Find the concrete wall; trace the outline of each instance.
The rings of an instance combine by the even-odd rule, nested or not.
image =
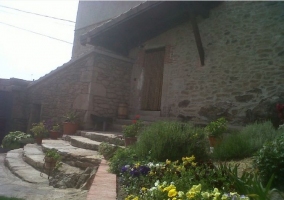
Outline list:
[[[205,53],[205,65],[201,66],[192,28],[190,21],[185,23],[158,36],[146,42],[143,49],[133,49],[129,57],[136,59],[132,73],[131,86],[131,112],[135,113],[140,104],[141,87],[143,83],[143,50],[166,46],[166,56],[164,66],[161,116],[186,116],[193,120],[212,120],[224,115],[233,123],[240,124],[245,121],[247,110],[256,108],[262,101],[268,98],[278,98],[284,90],[284,2],[224,2],[219,6],[211,11],[208,19],[198,18],[198,24]]]
[[[115,17],[125,12],[141,3],[143,1],[79,1],[78,8],[75,28],[72,54],[72,58],[74,58],[93,49],[91,45],[82,46],[79,40],[81,35],[110,19]]]

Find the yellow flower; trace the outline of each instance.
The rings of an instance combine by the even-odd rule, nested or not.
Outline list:
[[[176,188],[175,186],[171,184],[171,185],[168,186],[163,189],[164,193],[166,191],[169,191],[173,189],[177,189]]]
[[[201,194],[203,198],[208,199],[209,199],[210,195],[208,192],[202,192]]]
[[[133,195],[129,195],[124,199],[127,200],[139,200],[137,195],[136,197]]]
[[[175,197],[177,194],[177,192],[175,188],[170,190],[169,189],[168,196],[169,197]]]
[[[166,162],[166,164],[171,164],[171,161],[167,159]]]
[[[186,193],[186,195],[189,199],[193,199],[196,195],[198,193],[200,193],[201,189],[201,184],[197,185],[193,185],[191,189]]]
[[[147,191],[147,188],[143,187],[140,189],[144,192]]]

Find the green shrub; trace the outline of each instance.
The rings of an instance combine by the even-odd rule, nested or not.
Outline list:
[[[26,141],[27,139],[28,141],[31,137],[32,139],[31,135],[25,133],[20,131],[14,131],[16,132],[11,132],[3,138],[2,144],[3,148],[10,149],[14,149],[21,148]]]
[[[275,178],[272,184],[273,186],[278,188],[279,189],[284,190],[284,185],[283,187],[284,179],[284,135],[282,134],[274,140],[264,145],[262,149],[259,150],[254,158],[254,165],[257,169],[264,184],[268,183],[270,177],[273,173],[275,176]]]
[[[204,160],[208,159],[208,150],[209,146],[208,141],[203,129],[192,126],[194,125],[177,122],[170,122],[160,121],[152,124],[148,127],[141,133],[135,146],[134,147],[139,158],[145,158],[148,156],[150,151],[151,160],[164,161],[167,159],[173,160],[177,160],[183,157],[195,155],[197,161]]]
[[[126,165],[130,165],[134,163],[136,161],[138,161],[138,156],[137,158],[135,151],[134,152],[133,148],[130,147],[128,148],[118,148],[112,157],[110,158],[109,163],[109,171],[118,175],[121,171],[122,167]]]
[[[262,123],[256,123],[245,127],[239,132],[228,134],[224,137],[222,143],[215,147],[212,156],[213,158],[223,160],[236,159],[240,159],[253,156],[253,154],[261,148],[266,142],[271,141],[277,136],[277,132],[274,128],[271,122],[266,122]]]

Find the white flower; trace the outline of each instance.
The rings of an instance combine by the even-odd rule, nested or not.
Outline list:
[[[183,197],[184,196],[184,192],[183,191],[179,191],[178,193],[178,197]]]
[[[154,185],[157,187],[160,183],[160,182],[161,181],[157,180]]]

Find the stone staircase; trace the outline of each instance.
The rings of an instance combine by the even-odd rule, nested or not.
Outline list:
[[[22,180],[29,183],[34,184],[62,189],[71,188],[83,190],[89,190],[87,199],[93,199],[116,200],[116,176],[107,172],[108,167],[106,162],[98,152],[98,148],[101,142],[108,142],[115,145],[124,146],[124,142],[122,139],[122,134],[119,132],[77,131],[76,135],[65,135],[58,140],[44,139],[42,145],[32,144],[27,144],[22,148],[9,151],[6,155],[5,160],[5,165],[11,172]],[[44,152],[49,149],[57,149],[62,158],[62,164],[56,172],[50,172],[49,170],[44,168]],[[95,180],[98,179],[99,183]]]
[[[123,128],[123,126],[133,124],[132,119],[136,116],[130,116],[131,119],[117,119],[105,132],[101,131],[79,131],[74,135],[65,135],[58,140],[44,139],[42,145],[32,144],[28,144],[23,147],[24,148],[12,150],[7,153],[4,161],[7,168],[16,176],[25,182],[39,186],[62,189],[66,189],[83,190],[88,191],[87,199],[91,199],[112,200],[116,199],[116,176],[107,172],[108,167],[107,163],[98,152],[98,148],[101,143],[104,142],[120,146],[124,146],[124,140],[121,132]],[[44,152],[49,149],[57,149],[62,158],[62,166],[55,172],[51,172],[44,167]],[[155,112],[141,111],[140,118],[145,124],[149,124],[158,119],[162,120],[160,116],[159,112]]]

